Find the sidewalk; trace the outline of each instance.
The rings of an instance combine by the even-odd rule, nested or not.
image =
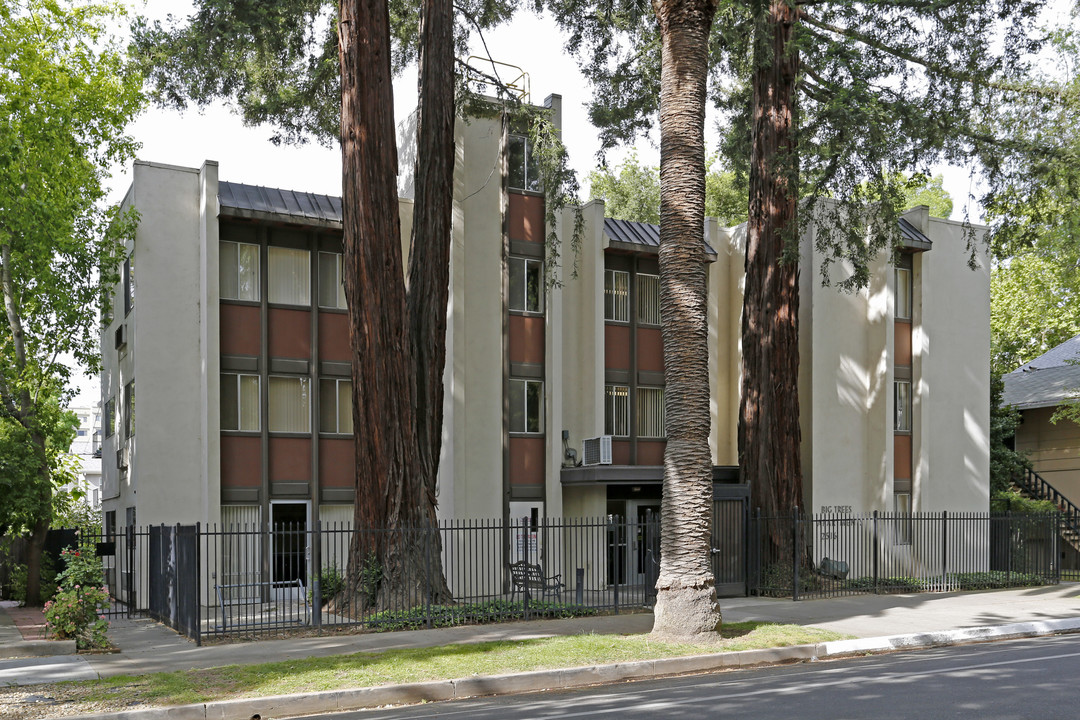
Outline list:
[[[778,661],[828,654],[834,655],[853,652],[964,642],[1003,635],[1038,634],[1080,629],[1080,583],[1065,583],[1055,586],[984,592],[900,595],[861,595],[842,598],[799,601],[756,598],[734,598],[721,601],[725,622],[765,621],[822,627],[863,639],[799,649],[786,658],[784,652],[764,651],[720,664]],[[510,640],[585,633],[645,633],[651,628],[652,616],[648,613],[570,619],[523,622],[426,630],[267,640],[199,647],[164,626],[148,620],[117,620],[109,631],[110,640],[123,651],[117,654],[0,660],[0,687],[55,681],[200,668],[298,658],[498,640]],[[0,648],[7,645],[11,636],[8,609],[0,613]],[[648,672],[659,674],[687,671],[650,664]],[[995,631],[971,629],[1034,623],[1019,630],[1013,627]]]

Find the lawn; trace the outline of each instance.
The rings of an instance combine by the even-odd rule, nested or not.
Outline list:
[[[517,641],[505,641],[353,654],[260,664],[110,678],[0,691],[0,717],[31,718],[184,704],[236,698],[343,689],[554,668],[582,666],[823,642],[847,637],[827,630],[791,625],[747,622],[724,624],[721,639],[709,644],[661,643],[647,635],[607,635],[589,634]],[[56,701],[27,703],[21,700],[28,692]]]

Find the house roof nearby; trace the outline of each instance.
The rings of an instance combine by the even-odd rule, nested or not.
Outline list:
[[[218,200],[223,215],[245,217],[261,217],[267,219],[281,219],[294,218],[323,223],[340,225],[342,221],[342,198],[321,194],[294,191],[222,181],[219,185]]]
[[[1080,335],[1077,335],[1003,377],[1004,385],[1003,404],[1013,406],[1019,409],[1027,409],[1056,406],[1076,395],[1080,387]]]
[[[929,250],[932,246],[932,242],[928,236],[923,233],[905,218],[899,218],[898,223],[899,229],[904,241],[905,246],[918,250]]]
[[[631,250],[630,246],[646,247],[658,251],[660,240],[659,226],[655,224],[615,219],[605,217],[604,224],[604,231],[609,240],[609,244],[614,247],[622,245]],[[716,258],[717,252],[703,240],[704,249],[711,260]]]

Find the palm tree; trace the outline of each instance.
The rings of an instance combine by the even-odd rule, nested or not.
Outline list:
[[[660,295],[665,369],[665,405],[667,436],[661,516],[661,562],[654,615],[653,633],[670,636],[692,636],[717,631],[721,621],[709,559],[712,497],[708,365],[706,275],[703,244],[705,193],[704,127],[709,35],[716,9],[716,0],[652,0],[661,35],[662,61],[660,113],[661,149]]]

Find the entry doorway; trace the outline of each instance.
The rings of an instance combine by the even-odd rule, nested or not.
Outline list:
[[[660,500],[627,500],[627,517],[630,523],[630,532],[632,544],[629,560],[628,577],[631,583],[645,585],[647,590],[654,587],[659,574],[660,550]]]
[[[270,507],[271,521],[271,582],[276,591],[299,581],[305,589],[308,585],[308,564],[310,557],[309,532],[308,534],[310,507],[308,502],[280,501],[271,501]]]

